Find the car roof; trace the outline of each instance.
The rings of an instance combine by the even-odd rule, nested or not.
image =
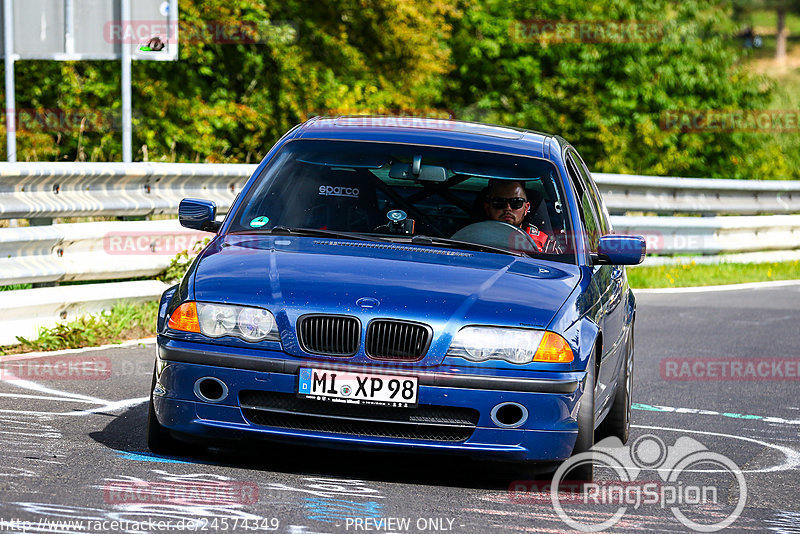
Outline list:
[[[524,155],[550,159],[550,144],[553,139],[559,142],[557,137],[547,134],[524,129],[447,119],[387,116],[337,116],[335,117],[315,117],[305,122],[296,129],[292,138],[297,139],[323,139],[386,142],[460,148]]]

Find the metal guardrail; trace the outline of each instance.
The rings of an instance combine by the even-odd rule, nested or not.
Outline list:
[[[185,197],[208,198],[217,201],[219,213],[225,213],[256,166],[240,164],[96,163],[1,163],[0,168],[0,219],[93,216],[140,216],[176,213],[180,200]]]
[[[648,254],[668,255],[681,254],[715,255],[722,253],[739,253],[761,251],[782,251],[800,249],[800,215],[767,215],[753,217],[741,216],[719,217],[659,217],[637,216],[612,216],[611,220],[615,233],[642,235],[646,238]]]
[[[176,254],[191,247],[211,234],[181,228],[177,220],[159,221],[108,222],[63,224],[49,226],[0,229],[0,285],[82,280],[106,280],[153,276],[164,270]],[[650,254],[711,254],[800,249],[800,215],[774,215],[755,217],[651,217],[611,216],[616,233],[645,235]]]
[[[182,228],[177,220],[156,221],[105,222],[64,224],[36,227],[0,228],[0,285],[83,280],[110,280],[154,276],[165,270],[178,252],[192,249],[193,245],[211,235],[207,233]]]
[[[72,321],[86,314],[95,313],[111,308],[118,301],[140,302],[157,300],[168,287],[165,283],[155,280],[121,282],[110,284],[97,284],[77,285],[2,292],[0,300],[0,311],[3,328],[0,328],[0,345],[9,345],[17,343],[16,335],[29,339],[36,339],[39,327],[51,327],[60,322]]]
[[[709,215],[728,214],[743,215],[800,213],[800,181],[766,181],[661,177],[593,173],[594,177],[609,211],[614,214],[623,214],[627,212],[641,212],[665,214],[700,214]]]
[[[604,174],[594,174],[618,233],[645,234],[651,254],[699,254],[714,258],[721,253],[763,254],[755,251],[779,251],[771,254],[796,254],[800,246],[800,215],[786,215],[800,212],[800,182],[665,178]],[[234,165],[141,163],[131,165],[98,163],[21,163],[0,165],[0,219],[22,219],[95,216],[137,216],[176,213],[181,198],[192,197],[215,200],[221,214],[227,211],[256,165]],[[0,228],[0,285],[81,280],[109,280],[151,276],[163,271],[176,254],[209,235],[184,229],[175,220],[153,221],[79,223],[32,227]],[[0,345],[15,342],[14,335],[35,336],[38,326],[50,326],[75,314],[99,311],[118,298],[155,299],[166,286],[162,282],[150,281],[43,288],[0,293],[0,311],[5,311],[0,337]],[[621,215],[633,213],[735,215],[704,217],[671,216],[661,217]]]
[[[255,169],[256,165],[235,164],[107,163],[18,163],[0,165],[0,219],[87,216],[134,216],[175,213],[180,200],[185,197],[213,198],[218,204],[220,213],[226,212],[238,192]],[[639,212],[752,215],[760,214],[800,213],[800,181],[754,181],[655,177],[594,173],[595,178],[611,213]]]

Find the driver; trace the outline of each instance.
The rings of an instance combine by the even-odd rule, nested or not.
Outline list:
[[[502,180],[491,179],[489,183],[484,202],[484,208],[487,215],[490,219],[510,224],[523,230],[537,245],[542,252],[559,254],[564,252],[558,242],[550,236],[525,219],[530,210],[530,204],[522,181]]]

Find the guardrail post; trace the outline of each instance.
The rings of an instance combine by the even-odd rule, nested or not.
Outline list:
[[[4,26],[3,31],[4,35],[5,63],[5,90],[6,112],[7,147],[7,162],[17,162],[16,131],[17,125],[15,103],[15,74],[14,65],[15,59],[13,46],[14,42],[14,31],[13,4],[12,0],[3,0],[4,22]]]
[[[40,226],[51,226],[53,223],[53,219],[44,217],[42,218],[29,218],[29,224],[31,227]],[[38,282],[32,284],[32,288],[39,288],[54,287],[58,286],[58,282]]]

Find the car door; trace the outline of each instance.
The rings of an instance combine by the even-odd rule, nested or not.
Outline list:
[[[603,411],[611,399],[611,387],[614,383],[619,365],[619,351],[615,344],[620,336],[621,324],[617,324],[617,316],[623,309],[614,289],[618,266],[604,265],[594,265],[592,269],[592,279],[597,288],[602,309],[599,322],[603,337],[602,349],[596,381],[597,398],[596,403],[598,412]],[[567,169],[575,188],[582,221],[587,234],[591,254],[596,254],[600,236],[610,233],[607,220],[600,215],[601,209],[595,198],[579,157],[571,146],[566,153]]]
[[[626,336],[626,297],[628,289],[625,267],[620,265],[612,265],[611,269],[605,314],[605,326],[607,334],[613,334],[613,343],[611,338],[606,338],[610,343],[609,349],[611,353],[611,359],[616,362],[621,362],[626,346],[625,340]],[[576,151],[574,155],[579,168],[588,188],[588,193],[597,212],[603,235],[608,235],[613,233],[607,209],[596,185],[580,155]]]

